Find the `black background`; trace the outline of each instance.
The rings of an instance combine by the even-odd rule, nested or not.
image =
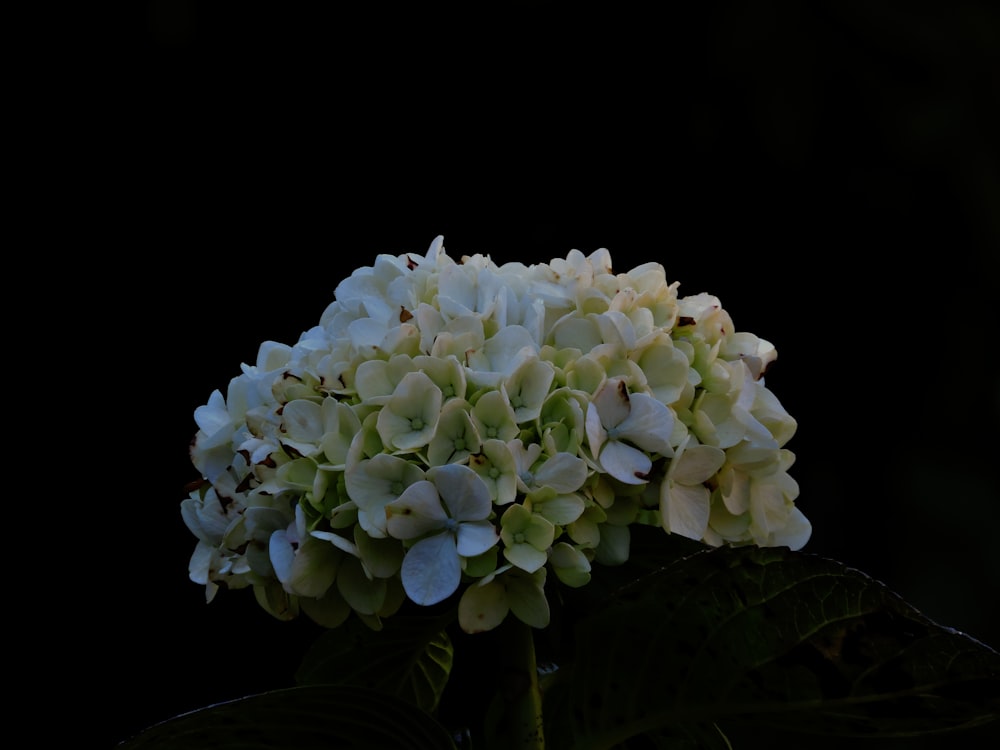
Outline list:
[[[380,253],[423,252],[440,233],[451,256],[478,253],[532,263],[606,246],[619,270],[658,260],[683,294],[709,292],[719,297],[737,325],[774,343],[780,355],[767,383],[800,425],[791,443],[800,507],[815,525],[807,551],[840,560],[883,581],[931,618],[999,646],[997,532],[1000,515],[1000,382],[997,303],[1000,236],[998,10],[988,2],[769,2],[712,2],[655,13],[626,8],[517,1],[472,11],[444,6],[318,11],[254,3],[139,2],[96,85],[109,94],[107,105],[83,114],[96,136],[86,143],[88,210],[77,219],[98,247],[80,265],[103,279],[76,308],[88,315],[80,354],[111,417],[111,440],[94,447],[104,508],[98,527],[105,590],[91,612],[95,632],[72,650],[86,657],[77,672],[93,700],[82,729],[104,747],[177,712],[288,683],[294,662],[315,631],[307,622],[279,624],[259,609],[248,592],[224,593],[210,606],[186,574],[194,540],[179,518],[184,483],[197,478],[187,458],[194,409],[235,376],[266,338],[290,343],[317,321],[339,280]],[[900,747],[946,747],[948,738],[904,743]]]

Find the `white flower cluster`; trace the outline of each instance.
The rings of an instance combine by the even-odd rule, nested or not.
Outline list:
[[[301,611],[325,626],[339,626],[353,611],[375,629],[408,599],[420,605],[435,605],[460,591],[459,622],[466,632],[490,630],[510,613],[536,628],[548,625],[547,573],[574,588],[589,582],[592,563],[615,565],[628,559],[631,524],[647,524],[715,546],[723,544],[802,547],[812,532],[795,503],[798,487],[787,472],[795,456],[783,447],[797,427],[761,377],[777,352],[758,336],[737,331],[717,298],[705,293],[679,299],[660,264],[650,263],[616,274],[604,248],[587,256],[576,250],[547,264],[495,263],[486,255],[451,259],[438,236],[425,255],[382,255],[341,282],[317,326],[305,331],[294,346],[265,341],[256,361],[194,412],[198,429],[190,455],[203,480],[181,504],[183,519],[198,540],[189,574],[213,598],[219,586],[254,589],[258,602],[276,617],[289,620]]]

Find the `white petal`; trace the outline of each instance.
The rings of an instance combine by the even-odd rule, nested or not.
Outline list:
[[[295,441],[310,443],[316,445],[321,441],[323,434],[322,409],[320,405],[314,402],[303,399],[296,399],[284,405],[281,416],[284,429],[288,436]]]
[[[433,481],[443,501],[453,518],[460,521],[478,521],[487,518],[492,508],[492,501],[488,487],[475,471],[462,464],[448,464],[433,469],[428,475]]]
[[[336,547],[345,552],[357,557],[359,556],[359,551],[355,543],[344,537],[338,534],[331,532],[317,530],[310,533],[313,537],[327,541],[331,543]]]
[[[418,605],[431,605],[439,602],[450,596],[458,587],[461,575],[459,559],[454,540],[451,534],[442,533],[419,541],[407,552],[402,564],[401,575],[403,585],[408,597]]]
[[[580,488],[586,480],[588,472],[586,464],[582,459],[565,452],[560,452],[544,461],[535,474],[535,481],[537,485],[550,487],[558,493],[562,494],[574,492]]]
[[[650,459],[645,453],[638,449],[616,441],[608,441],[604,447],[598,459],[605,471],[613,477],[626,484],[641,484],[647,481],[646,477],[651,469],[652,464]]]
[[[661,490],[661,512],[664,528],[672,533],[696,540],[702,539],[707,529],[710,510],[710,494],[707,488],[701,485],[692,486],[682,485],[668,479],[663,484]]]
[[[592,402],[599,412],[601,423],[607,428],[615,427],[628,418],[630,411],[630,399],[627,386],[622,378],[613,378],[605,381],[594,395]]]
[[[483,553],[495,545],[499,541],[499,536],[493,523],[488,521],[465,522],[460,524],[457,531],[457,552],[464,557],[472,557]]]
[[[596,456],[600,453],[602,446],[607,437],[606,431],[601,423],[600,415],[595,404],[591,402],[588,406],[585,421],[585,427],[587,438],[591,448],[592,453]]]
[[[434,529],[441,528],[447,519],[447,515],[441,503],[436,487],[429,480],[422,480],[407,487],[399,498],[385,506],[386,528],[389,534],[398,539],[409,539],[414,538]]]
[[[811,535],[812,527],[810,522],[797,507],[792,507],[784,527],[774,532],[774,545],[779,546],[787,546],[793,550],[799,550],[805,545]]]
[[[750,476],[743,471],[738,471],[727,465],[719,474],[719,485],[724,503],[729,512],[735,516],[742,515],[750,508]]]
[[[703,483],[717,472],[722,466],[725,461],[726,455],[723,450],[709,445],[695,445],[685,449],[677,461],[677,465],[672,475],[674,481],[687,485],[697,485]]]
[[[276,576],[283,584],[291,578],[294,559],[294,549],[292,545],[287,539],[287,535],[284,530],[274,531],[269,540],[269,557]]]
[[[669,441],[674,427],[674,415],[670,408],[643,392],[630,395],[631,409],[628,417],[618,425],[621,437],[628,440],[644,450],[668,456],[672,455],[672,449]]]

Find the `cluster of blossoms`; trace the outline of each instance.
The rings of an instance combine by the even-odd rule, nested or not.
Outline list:
[[[261,606],[282,620],[304,613],[322,625],[338,626],[353,612],[375,628],[408,599],[420,605],[435,605],[460,591],[459,622],[466,632],[490,630],[510,613],[536,628],[548,625],[547,574],[572,588],[588,584],[592,563],[615,565],[628,560],[631,524],[649,525],[711,545],[804,546],[811,526],[795,505],[799,487],[787,472],[795,456],[783,447],[797,426],[765,384],[762,375],[777,353],[767,341],[736,330],[717,298],[706,293],[680,298],[658,263],[614,274],[607,249],[585,255],[576,250],[547,264],[495,263],[486,255],[451,259],[438,236],[425,255],[382,255],[341,282],[319,322],[292,346],[265,341],[255,362],[196,410],[192,462],[203,478],[180,505],[184,521],[198,539],[189,574],[212,599],[218,589],[252,587]]]

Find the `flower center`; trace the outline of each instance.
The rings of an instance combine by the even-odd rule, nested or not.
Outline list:
[[[418,431],[422,430],[424,426],[424,421],[420,418],[415,418],[410,421],[411,430]]]

